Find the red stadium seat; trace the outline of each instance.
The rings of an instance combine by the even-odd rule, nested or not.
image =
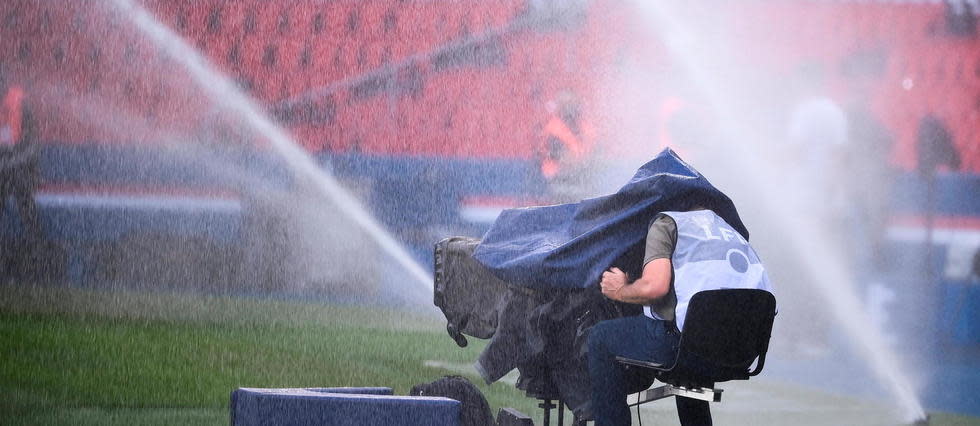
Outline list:
[[[172,27],[173,29],[188,40],[203,40],[208,34],[208,19],[211,12],[216,6],[213,1],[207,0],[183,4],[180,13],[181,28]]]
[[[310,30],[311,64],[310,84],[316,88],[328,84],[336,78],[332,72],[334,67],[333,63],[337,52],[337,47],[346,42],[345,24],[346,18],[339,3],[317,3],[305,13],[310,14],[309,19]]]
[[[404,44],[415,53],[430,51],[451,37],[443,29],[439,28],[440,10],[443,6],[433,2],[410,2],[401,5],[398,34],[400,42]]]
[[[255,31],[262,36],[266,38],[273,38],[277,36],[279,31],[280,17],[286,13],[286,5],[282,2],[271,1],[273,2],[254,2],[253,5],[256,15],[256,24]]]
[[[362,138],[361,148],[364,152],[375,153],[383,153],[397,151],[398,147],[394,145],[397,127],[389,110],[386,98],[378,97],[362,100],[348,107],[353,117],[354,128],[358,130]]]
[[[360,4],[358,12],[359,18],[359,27],[357,31],[358,59],[358,72],[362,73],[379,68],[384,64],[390,61],[391,52],[389,46],[391,42],[387,39],[384,27],[384,19],[391,6],[384,2],[365,2]]]
[[[240,71],[243,51],[244,27],[249,8],[246,4],[238,2],[222,2],[214,6],[219,13],[217,17],[217,32],[207,38],[207,46],[205,50],[209,53],[210,61],[226,72],[236,76]]]

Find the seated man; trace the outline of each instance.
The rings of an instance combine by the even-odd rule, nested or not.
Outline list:
[[[714,212],[704,209],[685,212],[665,212],[657,216],[648,229],[642,276],[633,281],[617,267],[603,273],[601,284],[603,294],[612,300],[644,305],[644,315],[604,321],[593,327],[589,340],[589,369],[592,385],[592,407],[596,426],[629,425],[631,420],[626,398],[629,393],[639,392],[650,385],[649,379],[629,372],[614,359],[618,356],[670,365],[675,361],[688,303],[692,296],[699,291],[726,288],[753,288],[771,291],[767,275],[757,255],[744,238]],[[708,402],[678,397],[676,402],[681,425],[711,425]]]

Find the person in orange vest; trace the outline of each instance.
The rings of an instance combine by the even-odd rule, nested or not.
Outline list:
[[[594,130],[587,120],[583,119],[579,103],[572,93],[564,92],[556,101],[549,103],[548,109],[551,116],[544,128],[545,143],[540,154],[540,173],[549,185],[550,193],[560,202],[575,201],[588,191],[588,171],[594,148]]]
[[[39,181],[38,147],[36,141],[36,126],[29,108],[25,90],[20,86],[9,82],[7,73],[0,67],[0,144],[0,223],[3,222],[8,198],[14,198],[24,229],[26,239],[34,241],[42,236],[34,196],[34,192]]]

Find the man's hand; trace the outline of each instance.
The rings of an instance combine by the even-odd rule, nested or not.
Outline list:
[[[610,299],[626,303],[647,305],[669,293],[672,274],[672,267],[670,258],[661,258],[649,261],[644,266],[642,275],[635,281],[630,284],[628,275],[616,267],[603,273],[600,285],[603,294]]]
[[[618,295],[619,290],[628,283],[628,275],[618,268],[614,267],[603,273],[600,284],[602,292],[605,296],[613,300],[619,300]]]

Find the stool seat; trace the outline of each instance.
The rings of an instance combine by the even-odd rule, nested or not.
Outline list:
[[[720,402],[723,390],[714,388],[715,383],[733,380],[746,380],[760,373],[763,369],[776,311],[776,300],[769,291],[754,289],[724,289],[701,291],[694,295],[689,303],[685,328],[682,332],[677,356],[670,365],[616,356],[617,361],[632,368],[637,368],[665,384],[642,392],[637,399],[636,405],[672,396],[676,396],[712,402]]]

